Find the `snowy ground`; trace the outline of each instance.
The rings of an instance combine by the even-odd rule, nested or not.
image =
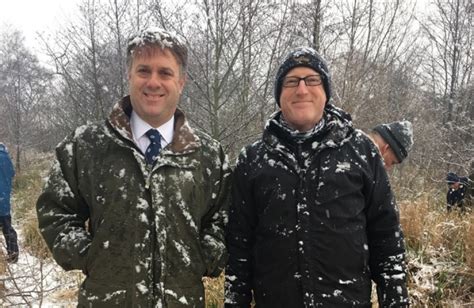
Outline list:
[[[7,264],[3,265],[4,269],[0,270],[3,274],[0,275],[0,290],[0,307],[76,307],[76,292],[79,285],[83,278],[81,272],[66,272],[60,268],[57,264],[52,261],[43,261],[31,255],[20,246],[20,256],[17,264]],[[21,234],[19,234],[19,239],[21,238]],[[21,239],[19,242],[21,246]]]

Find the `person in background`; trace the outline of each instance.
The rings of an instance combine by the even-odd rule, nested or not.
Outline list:
[[[362,132],[354,129],[350,115],[333,105],[331,99],[332,88],[329,70],[325,61],[314,49],[301,47],[290,52],[278,68],[275,83],[275,98],[280,110],[272,115],[266,125],[262,139],[244,148],[240,153],[234,173],[233,198],[226,235],[229,258],[225,273],[225,307],[250,307],[253,298],[258,308],[343,307],[371,307],[372,279],[376,284],[380,307],[407,307],[409,303],[407,292],[404,239],[400,225],[398,212],[383,163],[373,142]]]
[[[468,182],[468,177],[459,177],[456,173],[452,172],[448,172],[446,177],[446,181],[448,185],[447,200],[447,211],[450,212],[452,208],[456,207],[460,209],[461,213],[465,212],[464,201],[465,196]]]
[[[187,48],[176,35],[158,28],[147,28],[129,39],[127,51],[129,94],[116,104],[104,123],[82,126],[57,146],[56,159],[45,187],[37,202],[37,211],[40,230],[56,261],[66,270],[80,269],[87,276],[79,289],[78,307],[205,307],[203,276],[217,277],[225,265],[226,256],[224,230],[227,215],[231,176],[229,165],[221,145],[206,134],[190,127],[185,115],[177,106],[186,81]]]
[[[375,126],[369,134],[370,139],[375,143],[383,159],[386,170],[389,171],[392,169],[393,165],[402,163],[407,156],[413,145],[413,132],[412,123],[408,121],[400,121],[387,124],[382,124]]]
[[[6,147],[3,143],[0,143],[0,222],[6,243],[7,255],[7,262],[11,263],[15,263],[18,261],[19,253],[17,234],[12,225],[11,218],[11,202],[10,198],[12,190],[12,185],[15,172],[14,167]]]

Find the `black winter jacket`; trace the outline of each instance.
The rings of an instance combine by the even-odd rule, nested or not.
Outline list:
[[[299,307],[371,307],[371,278],[376,282],[380,307],[395,307],[406,306],[408,302],[404,258],[405,249],[397,209],[383,164],[372,142],[362,133],[353,129],[350,116],[332,105],[328,104],[325,111],[326,124],[324,129],[300,144],[281,126],[278,113],[268,122],[261,140],[242,150],[236,168],[233,198],[226,238],[230,257],[226,269],[226,307],[249,307],[253,295],[258,308]]]
[[[447,202],[448,206],[456,206],[462,207],[466,191],[466,186],[462,184],[461,184],[458,189],[449,188],[448,190],[447,197]]]

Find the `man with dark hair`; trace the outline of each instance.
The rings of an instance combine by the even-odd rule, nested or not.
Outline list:
[[[40,230],[56,260],[65,270],[80,269],[87,275],[79,291],[79,307],[204,307],[205,303],[202,276],[219,276],[225,264],[224,224],[227,220],[228,201],[230,185],[230,169],[221,145],[206,134],[191,128],[184,114],[177,107],[186,80],[187,48],[177,36],[161,29],[151,28],[142,31],[130,39],[127,51],[129,94],[116,104],[105,122],[81,127],[59,144],[56,150],[57,159],[52,167],[49,179],[37,203],[37,210]]]
[[[2,143],[0,143],[0,223],[6,243],[7,255],[7,262],[14,263],[18,262],[19,248],[18,250],[17,234],[12,225],[11,220],[11,204],[10,200],[12,189],[12,183],[15,172],[14,167],[7,150],[6,146]]]
[[[265,128],[262,139],[242,150],[234,174],[233,199],[226,236],[229,258],[226,268],[225,299],[226,307],[249,307],[253,297],[258,308],[343,307],[371,307],[371,279],[376,282],[380,307],[407,307],[408,303],[404,257],[405,248],[396,205],[382,161],[373,142],[363,133],[354,129],[349,114],[331,104],[331,80],[327,64],[315,50],[303,47],[291,51],[277,70],[275,85],[275,98],[280,110],[272,115]]]
[[[392,170],[393,165],[402,163],[407,156],[413,144],[413,130],[411,122],[407,121],[400,121],[387,124],[382,124],[375,126],[369,134],[369,136],[378,148],[381,156],[382,156],[386,170]]]

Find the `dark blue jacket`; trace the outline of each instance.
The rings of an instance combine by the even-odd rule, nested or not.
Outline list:
[[[10,215],[10,196],[12,188],[12,180],[15,173],[13,165],[5,146],[2,144],[0,144],[0,216],[6,216]]]

